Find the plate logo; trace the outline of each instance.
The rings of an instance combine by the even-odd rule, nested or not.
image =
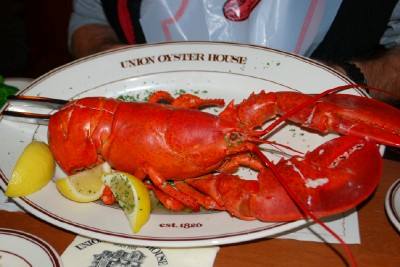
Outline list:
[[[119,267],[126,266],[139,267],[143,264],[146,257],[141,251],[136,250],[129,252],[123,250],[119,250],[114,252],[108,250],[104,250],[101,254],[95,254],[92,263],[89,267]]]

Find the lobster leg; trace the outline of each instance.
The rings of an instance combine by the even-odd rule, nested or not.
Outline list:
[[[254,170],[259,170],[263,167],[263,163],[257,158],[256,158],[251,154],[245,153],[247,154],[238,154],[233,156],[232,159],[223,164],[218,170],[218,172],[225,173],[232,173],[236,172],[239,168],[241,166],[245,166],[250,168]]]
[[[225,205],[217,189],[217,183],[219,179],[215,176],[211,174],[204,176],[190,179],[186,179],[185,182],[192,186],[192,187],[209,196],[217,203],[220,208],[224,207]]]
[[[219,205],[214,199],[207,195],[202,194],[187,183],[184,181],[174,181],[174,186],[180,191],[194,198],[205,208],[211,210],[225,210],[224,207]]]
[[[181,202],[166,194],[151,183],[145,183],[147,189],[151,190],[157,198],[163,205],[166,208],[173,211],[180,211],[184,209],[185,207],[185,205]]]
[[[157,91],[151,95],[148,101],[149,102],[155,103],[164,101],[169,102],[171,106],[179,108],[185,108],[196,109],[207,106],[213,106],[222,107],[226,104],[223,99],[202,99],[197,96],[189,94],[182,94],[175,98],[169,93],[165,91]]]
[[[200,206],[196,199],[180,191],[175,188],[164,179],[163,178],[154,168],[148,166],[147,171],[147,172],[151,180],[158,189],[159,189],[166,194],[173,198],[178,200],[188,207],[194,211],[198,211],[200,210]]]
[[[259,183],[254,180],[243,180],[234,175],[228,174],[219,174],[219,175],[201,179],[197,178],[186,180],[192,186],[210,196],[214,199],[232,215],[238,218],[246,220],[252,220],[256,219],[251,213],[249,209],[249,198],[252,194],[256,194],[259,190]]]

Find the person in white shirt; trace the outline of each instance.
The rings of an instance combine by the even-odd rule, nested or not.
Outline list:
[[[400,3],[396,0],[379,1],[375,0],[256,0],[192,0],[170,1],[166,0],[74,0],[69,29],[69,46],[72,55],[77,58],[128,44],[200,40],[245,43],[270,47],[305,56],[321,61],[348,76],[357,83],[387,90],[393,94],[400,95]],[[370,91],[371,97],[393,104],[399,104],[400,100],[390,95],[376,91]]]

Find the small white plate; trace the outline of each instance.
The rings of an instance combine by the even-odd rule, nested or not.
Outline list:
[[[398,179],[390,188],[387,193],[385,201],[385,207],[389,218],[398,231],[400,231],[400,179]]]
[[[43,266],[41,267],[54,266],[60,267],[63,266],[61,259],[55,250],[45,241],[35,236],[28,233],[12,229],[0,228],[0,265],[5,267],[10,266],[28,267]]]

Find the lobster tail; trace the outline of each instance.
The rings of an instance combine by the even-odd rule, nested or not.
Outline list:
[[[96,166],[103,161],[101,153],[102,146],[110,135],[111,129],[111,123],[113,119],[113,113],[118,105],[119,101],[111,99],[92,97],[94,98],[85,98],[70,102],[59,112],[52,115],[49,122],[48,135],[49,146],[60,167],[68,174],[70,174]]]

